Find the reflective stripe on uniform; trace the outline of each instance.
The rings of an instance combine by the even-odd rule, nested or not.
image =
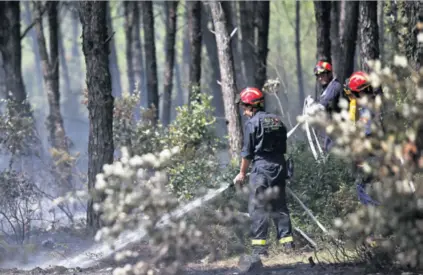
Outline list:
[[[253,239],[251,242],[252,245],[266,245],[266,240],[258,239]]]
[[[289,242],[293,242],[293,238],[292,236],[288,236],[288,237],[281,238],[279,241],[280,244],[288,243]]]

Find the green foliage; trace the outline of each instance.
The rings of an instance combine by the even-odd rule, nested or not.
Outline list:
[[[15,110],[17,109],[16,103],[11,100],[1,100],[6,106],[3,113],[0,116],[0,140],[1,150],[5,153],[11,153],[12,155],[27,154],[34,145],[37,140],[34,129],[34,125],[32,117],[29,116],[17,115]]]
[[[168,167],[167,171],[170,178],[168,187],[177,194],[180,199],[191,199],[200,187],[212,187],[216,182],[215,178],[219,173],[216,151],[219,141],[214,135],[213,128],[215,120],[211,103],[212,97],[197,91],[192,94],[191,104],[178,107],[176,119],[166,129],[160,123],[156,125],[149,119],[150,109],[141,109],[142,120],[135,122],[134,111],[139,103],[139,96],[136,94],[124,96],[116,101],[114,115],[114,139],[118,148],[126,145],[132,154],[139,155],[151,153],[178,146],[182,152],[172,160],[172,165]]]
[[[323,163],[317,163],[308,149],[306,144],[302,144],[298,142],[291,152],[294,162],[295,167],[294,178],[291,182],[290,187],[321,222],[330,229],[334,218],[341,217],[353,212],[359,205],[355,189],[354,178],[351,172],[352,164],[350,160],[330,155],[328,159]],[[293,219],[297,225],[307,232],[322,232],[308,216],[297,202],[291,199],[290,208]]]

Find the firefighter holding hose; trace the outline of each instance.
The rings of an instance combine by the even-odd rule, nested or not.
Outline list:
[[[342,84],[338,80],[333,74],[332,65],[328,62],[320,60],[317,63],[314,68],[314,73],[318,82],[319,82],[322,87],[322,90],[317,102],[309,95],[306,99],[306,115],[312,115],[318,110],[324,110],[328,114],[330,119],[334,112],[340,112],[339,101],[343,91]],[[334,144],[329,136],[325,134],[324,143],[323,148],[326,154]]]
[[[248,87],[241,91],[237,100],[237,104],[240,104],[243,109],[243,113],[248,119],[245,124],[243,146],[241,154],[242,159],[239,173],[234,180],[235,183],[241,184],[245,181],[248,168],[252,162],[252,169],[249,178],[250,195],[249,200],[249,214],[252,220],[251,229],[251,242],[253,249],[251,256],[245,256],[240,259],[240,269],[243,271],[248,271],[262,265],[260,257],[268,255],[267,248],[267,236],[269,225],[269,218],[272,218],[276,227],[278,242],[287,249],[294,249],[291,223],[289,211],[287,206],[285,188],[287,174],[285,157],[287,144],[287,130],[284,124],[278,116],[264,111],[264,95],[259,89]],[[268,199],[263,199],[264,193],[275,186],[278,190],[277,196]]]

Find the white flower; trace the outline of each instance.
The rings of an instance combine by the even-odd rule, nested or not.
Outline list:
[[[408,63],[407,58],[405,56],[401,56],[395,55],[394,58],[394,65],[396,66],[405,67],[403,68],[407,67]]]

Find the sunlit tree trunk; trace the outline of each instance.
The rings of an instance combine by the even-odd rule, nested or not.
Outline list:
[[[242,135],[241,124],[239,118],[239,110],[235,103],[236,89],[235,77],[232,52],[230,45],[230,39],[227,27],[227,19],[220,1],[210,1],[208,3],[210,7],[215,28],[215,32],[218,51],[219,62],[221,75],[221,84],[224,101],[226,118],[228,122],[228,132],[231,157],[238,159],[242,144]]]
[[[216,132],[218,136],[223,136],[227,134],[226,127],[226,123],[223,98],[221,88],[217,82],[220,78],[219,64],[218,53],[216,42],[216,38],[214,34],[213,21],[210,14],[210,9],[203,9],[202,24],[202,30],[203,34],[204,42],[206,49],[211,71],[211,75],[209,78],[209,83],[208,87],[213,96],[212,103],[215,109],[214,115],[218,118],[216,125]],[[209,23],[211,28],[210,30],[208,27]]]
[[[43,75],[49,107],[49,115],[47,119],[48,123],[49,136],[52,147],[63,150],[67,152],[68,149],[63,121],[60,109],[59,70],[60,66],[59,57],[59,24],[57,15],[58,7],[58,2],[56,1],[46,2],[45,6],[40,2],[35,2],[36,9],[36,24],[35,24],[37,35],[39,51],[43,71]],[[42,9],[47,9],[48,18],[49,42],[50,55],[47,51],[47,44],[45,39],[42,16]]]

